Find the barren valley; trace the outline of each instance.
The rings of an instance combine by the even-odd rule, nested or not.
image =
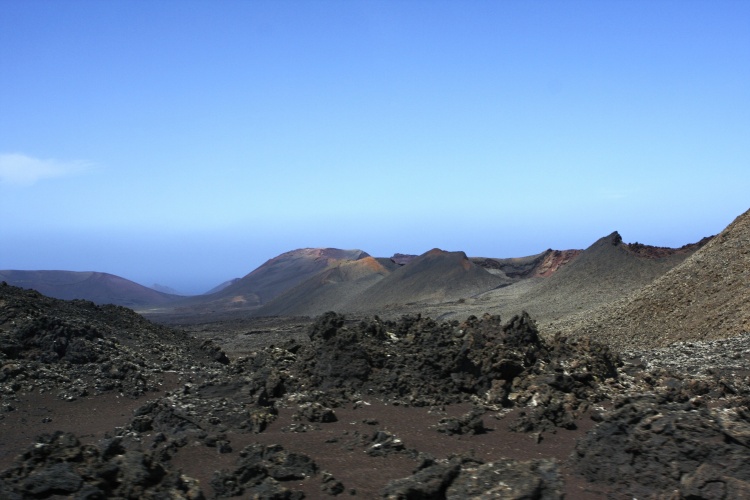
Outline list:
[[[750,266],[750,210],[715,236],[674,249],[624,243],[619,232],[604,236],[585,249],[551,250],[523,258],[469,257],[463,252],[434,249],[418,256],[373,257],[361,250],[305,249],[284,253],[213,293],[188,298],[165,294],[101,273],[0,271],[0,498],[316,498],[345,497],[409,499],[414,498],[750,498]]]

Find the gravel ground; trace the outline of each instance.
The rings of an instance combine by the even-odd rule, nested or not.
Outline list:
[[[723,341],[682,343],[663,349],[617,352],[587,338],[540,337],[532,319],[524,315],[505,321],[490,315],[441,322],[414,314],[393,322],[374,318],[346,318],[330,313],[312,321],[301,318],[226,319],[217,323],[182,324],[179,330],[148,323],[128,309],[46,298],[36,293],[0,285],[0,391],[3,397],[0,426],[0,498],[42,498],[331,498],[342,494],[367,498],[579,498],[730,498],[750,498],[750,439],[749,334]]]
[[[745,332],[737,336],[727,339],[687,342],[677,342],[667,347],[641,350],[629,350],[621,351],[622,356],[626,359],[642,359],[649,370],[660,368],[682,374],[696,376],[707,376],[719,373],[741,376],[750,374],[750,332]]]

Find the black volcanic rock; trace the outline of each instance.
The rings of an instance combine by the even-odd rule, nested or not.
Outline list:
[[[557,500],[563,498],[563,484],[562,475],[558,463],[553,460],[545,459],[522,461],[507,459],[479,465],[470,464],[464,464],[459,475],[452,483],[446,491],[446,499],[485,498],[495,498]]]
[[[599,384],[606,379],[617,377],[618,357],[606,348],[592,342],[570,341],[559,336],[548,343],[540,338],[532,320],[526,315],[518,316],[503,324],[497,316],[471,317],[463,323],[438,322],[419,316],[405,316],[396,322],[383,321],[377,318],[350,323],[343,316],[327,312],[310,327],[310,343],[305,345],[294,343],[261,351],[232,367],[250,378],[250,391],[273,399],[315,388],[323,393],[320,403],[337,404],[358,399],[360,393],[374,394],[388,400],[419,406],[471,401],[476,398],[491,405],[534,407],[537,400],[547,400],[554,411],[528,411],[519,431],[540,430],[568,425],[571,418],[587,408],[590,400],[596,400]],[[482,427],[473,417],[457,425],[477,433]]]
[[[288,452],[278,445],[266,446],[256,444],[248,446],[241,451],[237,466],[234,470],[217,472],[210,483],[219,498],[231,497],[243,495],[247,498],[261,498],[298,499],[305,498],[303,494],[284,487],[281,482],[304,479],[318,473],[318,467],[309,457],[296,453]]]
[[[97,340],[102,339],[103,334],[89,324],[76,324],[72,322],[67,322],[56,317],[40,316],[30,320],[21,327],[15,330],[14,334],[0,346],[0,351],[11,359],[17,359],[21,358],[37,360],[43,363],[52,363],[60,361],[65,361],[75,364],[104,361],[108,356],[96,347]]]
[[[520,461],[509,459],[484,464],[476,459],[455,457],[451,459],[432,462],[408,477],[391,481],[381,492],[382,497],[388,499],[426,499],[437,498],[451,500],[470,498],[498,498],[521,499],[557,500],[563,498],[563,482],[559,466],[554,460],[543,460]]]
[[[205,498],[196,481],[166,468],[164,463],[150,453],[121,448],[116,442],[105,443],[102,448],[91,445],[83,445],[73,434],[57,432],[50,435],[40,436],[35,444],[18,457],[14,465],[0,474],[0,494],[4,499],[47,498],[66,495],[76,498],[120,498],[129,499],[152,498],[177,498],[199,500]]]
[[[209,489],[213,470],[213,495],[267,498],[302,498],[301,488],[310,496],[342,494],[347,488],[330,474],[318,470],[323,462],[351,488],[357,472],[422,459],[412,476],[390,481],[409,472],[373,472],[379,479],[356,484],[369,499],[381,491],[388,498],[465,498],[480,497],[561,498],[562,474],[584,476],[592,490],[641,497],[678,494],[685,498],[744,498],[750,490],[747,468],[750,446],[750,393],[746,368],[747,335],[726,343],[677,345],[657,356],[627,353],[626,364],[610,349],[589,339],[540,336],[534,321],[525,313],[502,322],[499,316],[468,317],[465,321],[438,321],[419,315],[406,315],[397,320],[351,319],[330,311],[309,324],[308,336],[271,336],[264,345],[231,360],[216,345],[149,322],[125,308],[82,301],[62,301],[3,284],[0,288],[0,378],[2,442],[14,450],[27,450],[0,475],[0,498],[203,498],[197,482],[180,473],[178,465]],[[111,402],[122,418],[110,430],[84,430],[87,442],[69,433],[47,434],[21,446],[9,423],[52,430],[63,418],[39,419],[39,407],[88,409]],[[562,442],[569,452],[575,435],[561,429],[594,426],[580,439],[570,461],[493,459],[483,464],[485,439],[509,443],[508,454],[524,439],[541,456]],[[479,445],[481,454],[448,455],[458,445]],[[425,451],[433,438],[446,453],[435,459]],[[445,407],[450,403],[463,403],[460,417]],[[507,429],[536,433],[529,436],[507,436]],[[11,455],[3,448],[4,466],[8,467]],[[111,414],[97,424],[110,425]],[[346,458],[326,454],[352,452]],[[129,397],[151,396],[135,403]],[[401,414],[417,417],[404,423]],[[595,424],[582,419],[590,414]]]
[[[486,412],[481,408],[474,408],[472,411],[458,418],[444,418],[439,421],[437,428],[438,432],[444,433],[450,435],[466,435],[483,434],[486,430],[481,416]]]
[[[382,497],[389,499],[418,499],[445,498],[447,488],[460,472],[461,464],[459,460],[446,460],[432,463],[415,472],[412,476],[392,481],[382,490]]]
[[[616,486],[623,491],[638,497],[644,497],[665,491],[681,490],[687,495],[681,498],[739,498],[744,495],[726,495],[727,491],[750,492],[750,470],[747,466],[750,460],[750,414],[745,407],[715,410],[663,395],[628,398],[618,401],[615,409],[604,417],[600,424],[578,442],[574,458],[576,467],[588,480]],[[714,482],[714,490],[723,494],[688,496],[704,489],[709,482]],[[720,470],[714,467],[721,463]]]
[[[67,380],[65,389],[59,394],[66,398],[77,397],[92,389],[96,392],[119,391],[132,396],[136,396],[157,388],[161,372],[179,367],[189,358],[197,365],[217,367],[228,362],[225,354],[210,341],[203,342],[190,338],[184,333],[151,323],[132,311],[121,306],[105,305],[101,306],[83,300],[67,301],[46,297],[33,290],[25,290],[2,283],[0,287],[0,362],[3,366],[0,376],[0,383],[13,387],[10,392],[27,392],[59,386],[59,380]]]

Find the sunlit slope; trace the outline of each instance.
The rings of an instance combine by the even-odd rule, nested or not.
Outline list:
[[[712,339],[729,337],[750,330],[750,210],[736,219],[723,231],[682,263],[658,279],[617,302],[587,315],[582,315],[573,321],[557,325],[559,329],[571,332],[589,334],[617,346],[630,347],[663,346],[678,340]]]

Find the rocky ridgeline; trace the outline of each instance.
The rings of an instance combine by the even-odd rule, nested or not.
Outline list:
[[[228,435],[262,433],[282,409],[293,411],[289,432],[312,431],[336,420],[337,407],[359,405],[363,399],[377,398],[395,405],[430,406],[471,402],[474,410],[458,418],[444,418],[433,431],[451,435],[485,433],[484,414],[516,408],[508,425],[517,432],[552,433],[575,427],[581,417],[594,419],[596,426],[581,438],[566,464],[553,460],[501,460],[484,463],[471,456],[432,457],[406,447],[399,439],[373,424],[372,434],[350,435],[352,444],[374,457],[405,456],[419,461],[412,475],[383,485],[383,498],[562,498],[564,469],[573,470],[590,482],[637,498],[750,498],[750,393],[748,375],[748,334],[722,343],[677,344],[667,349],[619,354],[589,339],[540,338],[533,321],[525,313],[503,323],[498,316],[469,317],[465,322],[439,322],[416,315],[389,322],[374,318],[354,322],[330,312],[314,321],[304,341],[288,340],[256,350],[252,355],[231,361],[215,345],[191,339],[183,333],[149,323],[127,309],[78,301],[59,301],[0,284],[0,384],[5,412],[12,411],[13,400],[30,391],[72,400],[98,392],[117,391],[132,397],[147,396],[166,372],[174,372],[181,384],[159,397],[145,399],[125,426],[115,428],[99,444],[82,444],[75,435],[59,432],[41,436],[0,475],[0,497],[9,499],[62,497],[85,498],[303,498],[303,493],[288,487],[291,481],[316,481],[322,495],[339,495],[347,488],[308,457],[274,445],[253,444],[239,450],[234,468],[216,471],[208,484],[201,485],[172,466],[173,458],[187,448],[201,444],[221,454],[234,452]]]

